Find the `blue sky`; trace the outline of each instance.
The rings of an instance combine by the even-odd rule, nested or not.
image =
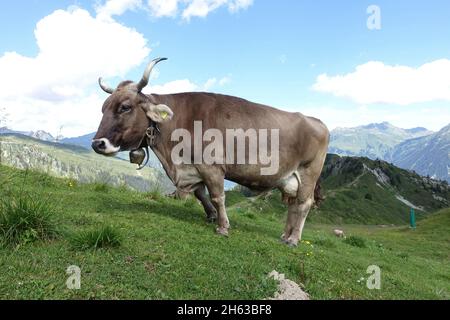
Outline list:
[[[0,85],[6,82],[18,86],[10,80],[11,66],[17,65],[20,72],[25,72],[23,66],[30,62],[31,78],[29,91],[8,90],[15,93],[0,95],[0,105],[9,115],[9,126],[24,130],[44,129],[54,133],[61,125],[63,135],[72,136],[94,131],[100,116],[101,102],[105,97],[96,86],[96,72],[103,72],[112,85],[124,78],[138,80],[148,59],[161,56],[170,58],[159,66],[151,90],[165,92],[190,90],[211,91],[238,96],[291,111],[297,111],[321,118],[331,128],[339,126],[354,126],[373,122],[388,121],[405,128],[421,126],[436,130],[450,123],[450,1],[384,1],[212,0],[169,1],[178,5],[170,10],[157,0],[55,1],[19,0],[0,4]],[[83,43],[83,37],[67,52],[56,47],[74,29],[66,30],[66,18],[56,19],[55,10],[64,10],[70,18],[76,10],[85,10],[98,35],[110,42],[97,47],[97,41]],[[381,13],[381,30],[369,30],[366,23],[370,15],[366,11],[370,4],[378,6]],[[99,56],[86,63],[79,57],[90,51],[100,53],[107,48],[110,61],[104,65]],[[34,31],[41,20],[47,21],[39,34],[39,45]],[[38,68],[46,63],[57,70],[47,73]],[[91,34],[87,23],[84,28],[80,18],[80,34]],[[62,58],[61,51],[67,56],[67,63],[51,63]],[[118,25],[123,27],[122,33],[116,37],[113,32]],[[6,58],[8,52],[14,52],[20,57]],[[73,70],[81,70],[76,78]],[[52,57],[40,60],[39,55]],[[109,20],[100,25],[99,20]]]

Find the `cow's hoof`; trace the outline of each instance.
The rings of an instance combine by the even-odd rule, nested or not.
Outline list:
[[[289,247],[294,248],[298,246],[298,240],[292,239],[293,238],[284,239],[282,236],[282,242],[289,246]]]
[[[228,234],[228,229],[223,227],[219,227],[216,229],[216,233],[219,235],[223,236],[228,237],[229,233]]]
[[[210,223],[215,223],[217,221],[217,217],[215,216],[208,216],[206,219],[207,222]]]
[[[281,242],[286,244],[287,243],[287,239],[285,235],[286,234],[282,234],[282,235],[280,239]]]

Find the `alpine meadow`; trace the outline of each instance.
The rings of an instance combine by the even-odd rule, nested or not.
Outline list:
[[[316,311],[326,310],[307,300],[450,300],[450,19],[450,4],[442,1],[368,1],[240,0],[72,0],[31,2],[22,0],[0,3],[0,220],[0,302],[34,300],[142,300],[149,310],[178,318],[277,317],[283,312],[301,314],[308,306]]]

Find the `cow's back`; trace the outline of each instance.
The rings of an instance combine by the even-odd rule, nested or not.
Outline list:
[[[298,167],[313,160],[319,149],[328,144],[328,131],[324,124],[315,118],[307,117],[300,113],[291,113],[236,97],[210,93],[195,92],[169,95],[151,95],[155,102],[167,104],[174,111],[174,119],[163,126],[168,126],[168,132],[181,128],[186,129],[193,134],[195,121],[201,121],[203,132],[209,129],[219,129],[226,138],[226,129],[242,129],[246,131],[250,129],[256,130],[267,129],[269,138],[271,130],[279,130],[279,172],[275,176],[267,177],[261,176],[260,170],[261,166],[228,164],[224,167],[227,179],[256,188],[256,184],[261,184],[261,188],[270,187],[273,182],[288,175]],[[167,141],[168,145],[173,146],[177,143]]]

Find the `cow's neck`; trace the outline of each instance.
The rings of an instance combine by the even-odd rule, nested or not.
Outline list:
[[[174,185],[177,187],[178,181],[179,175],[178,177],[177,167],[172,161],[170,145],[170,134],[167,134],[167,130],[169,130],[167,124],[158,124],[159,129],[158,136],[156,142],[153,146],[149,145],[149,146],[155,154],[162,165],[167,175]],[[170,106],[175,113],[178,113],[177,104],[172,100],[173,96],[171,95],[148,95],[150,101],[154,104],[166,104]]]
[[[174,185],[176,184],[176,168],[171,159],[170,151],[169,153],[167,149],[168,148],[164,148],[164,144],[162,140],[162,135],[163,134],[159,133],[159,137],[157,138],[156,143],[155,145],[151,145],[149,146],[156,156],[161,163],[167,175]]]

